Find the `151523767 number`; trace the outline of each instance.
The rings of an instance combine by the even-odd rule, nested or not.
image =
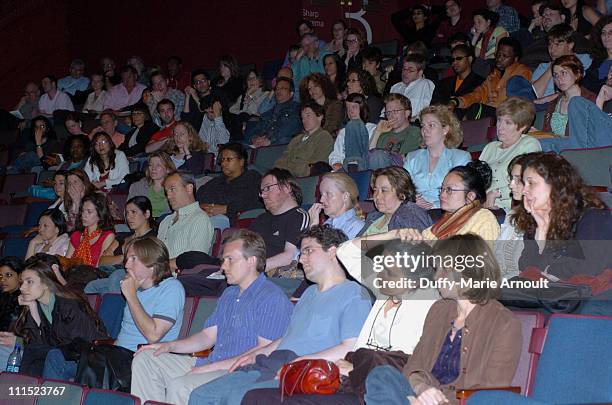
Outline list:
[[[64,393],[66,387],[36,386],[8,386],[8,392],[9,396],[62,396]]]

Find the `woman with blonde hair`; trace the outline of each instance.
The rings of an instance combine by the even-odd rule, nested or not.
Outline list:
[[[205,167],[205,161],[207,149],[195,128],[189,123],[185,121],[178,121],[173,129],[173,135],[168,141],[165,148],[165,152],[169,154],[176,168],[190,173],[194,175],[199,175],[204,173]]]
[[[464,165],[471,161],[471,157],[468,152],[457,149],[463,141],[463,134],[458,119],[447,107],[439,105],[425,107],[420,113],[421,132],[425,148],[414,151],[408,154],[405,161],[404,167],[409,173],[416,187],[417,193],[416,203],[424,209],[440,208],[440,203],[438,190],[444,178],[451,168]]]
[[[323,211],[328,218],[324,223],[341,230],[347,235],[349,239],[353,239],[363,227],[365,222],[362,217],[362,213],[358,201],[359,194],[357,186],[352,178],[345,173],[337,172],[324,174],[319,186],[320,192],[320,202],[313,204],[308,212],[309,214],[311,227],[319,224],[321,211]]]
[[[148,164],[145,171],[146,177],[133,184],[129,188],[128,201],[134,197],[139,196],[145,196],[151,201],[153,218],[158,218],[162,215],[171,211],[167,201],[163,184],[169,173],[176,171],[176,167],[168,154],[162,151],[158,151],[148,155]]]

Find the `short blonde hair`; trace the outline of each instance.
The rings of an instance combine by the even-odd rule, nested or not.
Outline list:
[[[535,117],[535,108],[534,103],[523,98],[514,96],[503,101],[496,110],[496,117],[499,118],[503,116],[509,116],[513,123],[517,124],[517,129],[524,129],[525,132],[530,129]]]
[[[447,126],[449,130],[444,140],[444,143],[447,148],[457,148],[463,143],[463,133],[459,122],[456,116],[449,110],[447,106],[439,105],[424,107],[420,114],[420,119],[422,122],[425,115],[434,115],[440,122],[443,126]]]
[[[341,193],[348,193],[350,196],[350,202],[351,208],[356,210],[358,215],[362,217],[362,212],[359,206],[359,191],[357,186],[354,180],[350,176],[345,173],[339,172],[330,172],[323,175],[321,181],[328,179],[334,182],[334,183]]]
[[[174,140],[174,131],[177,127],[182,126],[187,130],[190,144],[189,149],[194,152],[201,151],[207,152],[207,149],[195,128],[187,121],[178,121],[173,129],[173,136],[169,137],[166,147],[164,149],[168,154],[172,155],[178,152],[178,148]]]

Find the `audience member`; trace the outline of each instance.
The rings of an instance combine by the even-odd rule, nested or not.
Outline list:
[[[152,214],[153,218],[159,218],[163,215],[171,211],[166,198],[164,187],[164,182],[169,173],[175,172],[176,168],[171,158],[164,152],[159,151],[148,154],[147,163],[147,167],[145,171],[145,177],[137,182],[131,184],[129,189],[128,200],[138,196],[143,196],[148,198],[152,206]]]
[[[495,60],[495,68],[486,78],[482,84],[466,95],[450,99],[451,108],[462,108],[467,109],[467,119],[476,119],[494,116],[496,107],[507,98],[515,95],[520,96],[531,92],[531,72],[527,66],[517,63],[521,56],[520,44],[514,38],[502,38],[498,45]]]
[[[310,102],[314,102],[323,107],[325,119],[322,128],[331,134],[335,134],[339,130],[343,120],[343,113],[342,104],[339,100],[334,86],[328,78],[323,73],[313,73],[304,78],[300,85],[300,96],[302,105]]]
[[[481,255],[485,258],[484,267],[472,266],[460,272],[455,268],[447,269],[438,267],[434,278],[457,282],[454,287],[443,286],[438,289],[443,298],[434,304],[427,315],[420,340],[402,371],[388,365],[376,367],[367,377],[365,384],[366,391],[364,399],[368,403],[400,403],[417,401],[421,403],[447,403],[456,402],[456,387],[497,387],[510,385],[521,355],[521,322],[497,300],[499,289],[492,287],[462,289],[458,287],[460,280],[484,281],[489,280],[501,281],[499,268],[487,243],[477,236],[465,235],[438,242],[434,247],[434,255],[456,257],[468,254]]]
[[[322,359],[333,361],[341,359],[353,348],[363,324],[371,307],[367,294],[358,283],[346,279],[345,273],[336,256],[336,248],[347,239],[342,232],[322,224],[302,233],[300,260],[306,276],[313,284],[304,293],[295,308],[287,329],[283,336],[264,347],[253,350],[236,361],[229,370],[230,373],[193,390],[188,403],[194,404],[202,401],[215,402],[239,403],[248,391],[257,388],[277,388],[280,382],[274,378],[281,366],[286,363],[304,359]],[[325,313],[326,319],[313,321],[312,314]]]
[[[590,40],[592,47],[593,62],[585,74],[584,86],[592,92],[598,92],[603,84],[605,84],[606,78],[609,70],[612,65],[612,16],[607,16],[602,18],[595,24]]]
[[[127,107],[130,107],[139,102],[146,87],[137,81],[138,75],[137,71],[131,66],[127,65],[122,68],[120,72],[121,76],[121,82],[109,88],[108,85],[108,75],[107,78],[107,93],[103,105],[103,109],[110,109],[116,111],[120,111]]]
[[[90,82],[89,78],[84,76],[85,64],[82,59],[75,59],[71,62],[69,71],[70,75],[62,78],[57,81],[57,87],[59,91],[63,91],[71,96],[76,96],[78,92],[84,92],[88,90]]]
[[[221,99],[223,105],[226,109],[236,102],[238,98],[243,92],[243,79],[240,74],[237,59],[232,55],[228,54],[223,56],[220,58],[218,67],[219,75],[214,86],[217,93]]]
[[[444,3],[447,19],[442,20],[438,27],[432,42],[433,45],[446,46],[451,36],[456,33],[468,33],[472,26],[472,22],[462,14],[462,8],[457,0],[448,0]]]
[[[20,293],[20,274],[23,270],[24,263],[22,259],[14,256],[5,256],[0,261],[0,344],[3,344],[4,332],[12,332],[21,312],[20,304],[18,300]],[[0,368],[6,365],[6,359],[2,358],[0,361]]]
[[[151,74],[150,78],[152,90],[151,94],[152,96],[146,104],[149,108],[153,121],[160,126],[164,123],[158,110],[158,104],[164,100],[170,100],[174,105],[174,116],[175,120],[179,120],[184,105],[185,99],[183,92],[173,88],[168,87],[168,80],[165,74],[160,71],[158,71]]]
[[[204,323],[202,330],[189,338],[168,342],[147,345],[138,350],[132,365],[132,394],[143,400],[169,401],[173,403],[186,403],[192,390],[201,385],[227,374],[231,366],[245,354],[264,347],[283,336],[289,322],[293,307],[281,289],[268,280],[263,273],[265,269],[266,251],[264,240],[254,232],[242,229],[234,233],[224,242],[221,268],[224,272],[230,287],[224,290],[213,313]],[[213,351],[206,357],[181,356],[180,353],[191,353],[208,349]]]
[[[122,183],[124,178],[129,172],[129,163],[125,153],[115,147],[114,143],[109,135],[105,132],[97,132],[93,137],[91,154],[85,165],[84,169],[92,184],[95,188],[108,190],[112,187]]]
[[[132,126],[129,133],[125,137],[124,142],[120,145],[119,149],[123,151],[128,157],[133,157],[139,155],[144,154],[146,146],[149,142],[154,134],[159,131],[159,127],[151,120],[147,106],[143,104],[137,104],[132,108],[131,115]]]
[[[195,180],[192,174],[178,171],[168,175],[163,183],[168,201],[175,214],[165,217],[160,224],[158,232],[158,237],[168,249],[170,256],[170,265],[172,270],[190,268],[194,267],[189,261],[189,255],[184,253],[196,252],[209,253],[212,246],[214,231],[208,216],[200,207],[195,198]]]
[[[261,177],[256,171],[247,169],[248,158],[246,149],[242,145],[235,143],[228,143],[221,147],[218,160],[222,173],[201,186],[197,191],[197,199],[202,209],[210,216],[215,228],[223,229],[236,224],[238,213],[263,207],[259,197]]]
[[[62,152],[60,143],[58,142],[56,134],[49,119],[42,115],[33,118],[31,128],[27,131],[28,135],[24,138],[25,143],[24,147],[25,151],[19,154],[6,169],[8,174],[16,174],[27,171],[38,171],[42,170],[42,163],[41,159],[51,155],[57,154]]]
[[[91,143],[87,135],[83,134],[79,134],[77,135],[71,135],[66,142],[65,150],[62,156],[64,160],[61,162],[58,161],[59,164],[56,170],[62,170],[69,171],[73,169],[80,168],[80,169],[84,168],[86,161],[89,156],[89,152],[91,148]]]
[[[396,229],[410,227],[408,228],[424,229],[433,224],[426,210],[416,205],[416,191],[409,173],[405,170],[396,166],[392,166],[374,171],[371,182],[373,191],[373,199],[376,210],[368,215],[364,226],[358,236],[366,237]]]
[[[175,105],[170,99],[163,99],[158,103],[156,108],[162,124],[159,130],[152,135],[148,143],[145,147],[145,153],[151,153],[161,149],[172,135],[173,129],[177,122],[175,118]]]
[[[27,374],[47,378],[66,379],[73,378],[76,372],[76,363],[67,364],[60,346],[67,345],[78,339],[89,341],[108,337],[104,325],[83,296],[67,290],[59,281],[56,274],[62,273],[57,258],[40,252],[27,261],[20,275],[22,282],[19,302],[23,309],[15,327],[15,334],[6,338],[11,339],[13,345],[17,336],[23,339],[25,346],[20,371]]]
[[[25,258],[26,260],[38,253],[46,253],[51,255],[66,256],[67,251],[70,243],[70,239],[67,233],[65,215],[58,209],[47,209],[40,214],[38,221],[38,234],[29,242]]]
[[[369,166],[367,158],[370,140],[374,133],[376,125],[370,121],[370,114],[366,98],[363,94],[355,93],[350,93],[345,101],[345,109],[348,121],[344,128],[340,129],[335,141],[333,150],[329,155],[328,161],[333,170],[337,171],[343,168],[348,171],[350,166],[357,166],[357,170],[367,170]]]
[[[568,22],[574,30],[586,36],[591,35],[591,30],[601,17],[594,8],[583,3],[585,2],[581,0],[562,0],[561,4],[569,13],[570,17]]]
[[[361,31],[355,28],[349,28],[346,32],[346,37],[345,41],[346,45],[346,52],[344,56],[344,63],[347,69],[356,68],[361,68],[362,61],[361,52],[367,43]]]
[[[381,113],[384,106],[376,88],[376,82],[370,74],[360,68],[350,68],[347,73],[347,81],[346,85],[347,89],[347,94],[351,94],[355,93],[362,94],[366,97],[366,101],[368,106],[369,116],[372,122],[376,124],[379,122]]]
[[[173,135],[165,145],[164,150],[171,158],[176,168],[182,171],[191,173],[195,176],[203,174],[205,170],[206,160],[206,147],[195,130],[188,122],[178,121],[173,128]]]
[[[502,25],[498,26],[499,16],[498,14],[487,9],[482,8],[475,11],[473,14],[474,25],[472,29],[473,36],[472,41],[475,51],[475,56],[481,60],[495,59],[500,39],[509,36],[508,32]]]
[[[100,115],[100,125],[96,127],[90,132],[89,137],[92,141],[97,132],[103,132],[107,133],[110,137],[115,147],[115,148],[119,148],[125,141],[125,135],[117,130],[118,125],[118,121],[117,117],[112,110],[104,110]]]
[[[329,80],[333,85],[337,93],[340,94],[342,93],[346,84],[346,67],[344,63],[338,54],[334,53],[330,53],[323,58],[323,61],[325,74]]]
[[[131,56],[127,59],[126,64],[130,66],[136,70],[137,78],[137,82],[145,86],[149,86],[149,80],[144,62],[142,58],[138,56]]]
[[[294,87],[299,91],[301,91],[300,86],[304,78],[313,73],[325,73],[323,62],[324,57],[331,52],[320,48],[320,42],[317,36],[312,33],[307,33],[302,36],[301,43],[301,49],[298,55],[298,59],[291,65],[294,75]],[[298,97],[301,96],[298,92]]]
[[[185,97],[185,101],[182,113],[181,114],[181,119],[189,122],[194,128],[198,128],[201,126],[204,113],[201,108],[202,103],[204,102],[205,98],[212,97],[210,78],[207,72],[203,69],[196,69],[191,74],[192,80],[191,85],[184,88]]]
[[[84,196],[93,193],[95,189],[89,180],[87,175],[84,170],[79,168],[80,169],[73,169],[68,172],[66,186],[66,191],[64,195],[64,203],[66,214],[66,220],[68,233],[74,231],[81,209],[81,202]]]
[[[204,114],[201,127],[199,129],[199,136],[207,148],[208,152],[212,153],[217,156],[220,145],[224,144],[230,141],[230,133],[225,124],[223,117],[223,107],[219,97],[213,96],[213,97],[205,99],[201,105],[204,112]]]
[[[487,0],[486,3],[488,9],[492,12],[498,14],[499,18],[499,25],[503,27],[508,33],[513,33],[519,30],[520,26],[520,21],[519,16],[517,10],[510,6],[503,4],[503,0]]]
[[[421,114],[421,132],[425,148],[417,150],[408,154],[404,167],[409,173],[416,186],[417,194],[416,203],[425,209],[440,208],[439,189],[445,177],[451,168],[467,164],[471,159],[469,152],[456,149],[462,144],[463,134],[457,118],[443,106],[431,106],[423,110]]]
[[[361,52],[362,58],[362,69],[369,73],[373,77],[376,84],[376,92],[382,95],[386,86],[386,74],[382,70],[382,65],[383,56],[380,49],[372,46],[368,46]]]
[[[300,111],[305,134],[295,136],[290,142],[283,154],[275,163],[275,167],[289,170],[295,177],[308,176],[310,172],[310,166],[318,162],[327,162],[329,155],[333,148],[333,139],[329,132],[322,127],[325,118],[324,108],[315,99],[302,104]]]
[[[318,225],[322,210],[327,218],[324,223],[342,231],[349,239],[353,239],[362,229],[365,223],[361,216],[361,210],[359,207],[359,193],[356,185],[353,179],[344,173],[326,173],[322,177],[319,187],[321,197],[319,202],[312,205],[308,212],[310,227]]]
[[[72,102],[67,94],[57,89],[57,79],[51,75],[43,77],[41,82],[41,86],[44,92],[39,100],[38,108],[40,113],[45,116],[51,117],[55,111],[60,110],[74,111],[74,107]]]
[[[246,122],[260,115],[259,111],[259,107],[262,102],[267,96],[268,92],[263,91],[262,86],[263,86],[262,79],[255,69],[251,69],[246,76],[245,80],[246,84],[244,93],[240,95],[236,101],[229,109],[230,113],[236,116],[235,119],[241,124],[239,129],[241,133]]]
[[[548,52],[550,56],[550,62],[541,63],[533,73],[532,82],[536,97],[541,98],[555,93],[555,86],[553,82],[553,64],[559,57],[569,55],[574,55],[579,59],[583,67],[583,71],[589,68],[592,62],[591,57],[587,54],[574,54],[574,41],[573,36],[574,32],[570,26],[566,24],[560,24],[550,29],[546,34],[546,38],[548,45]]]
[[[166,71],[168,76],[168,86],[171,88],[176,89],[180,91],[186,87],[191,83],[190,72],[183,70],[183,64],[182,59],[178,56],[172,56],[168,58]]]
[[[260,120],[256,123],[247,123],[244,136],[246,143],[250,142],[253,146],[257,147],[289,143],[294,136],[302,129],[300,118],[299,102],[294,101],[294,85],[292,80],[281,76],[276,79],[276,85],[274,89],[274,106],[261,114]]]
[[[334,21],[331,28],[332,39],[325,47],[326,50],[334,53],[341,57],[346,53],[345,45],[345,41],[348,27],[345,21],[341,19]]]
[[[119,75],[116,74],[116,66],[115,61],[108,57],[103,57],[100,62],[105,79],[105,86],[107,90],[110,90],[121,83],[123,79],[123,68]]]
[[[54,174],[53,178],[52,187],[56,197],[55,201],[47,209],[57,209],[64,215],[64,219],[66,220],[67,214],[65,203],[66,196],[67,190],[67,184],[68,170],[57,170]]]
[[[390,166],[391,165],[402,165],[407,154],[419,148],[421,142],[421,138],[418,128],[410,125],[410,119],[412,112],[411,101],[402,94],[392,93],[385,97],[385,116],[386,120],[381,120],[374,131],[369,144],[370,149],[378,149],[369,153],[369,169],[376,169]]]
[[[496,127],[498,140],[488,143],[478,159],[487,163],[492,171],[492,179],[491,184],[487,191],[486,203],[484,204],[486,208],[502,208],[507,214],[510,210],[512,200],[511,193],[507,180],[507,169],[510,162],[514,157],[528,153],[542,151],[538,140],[526,134],[535,118],[535,109],[533,103],[518,97],[511,97],[502,102],[496,111],[497,117]]]
[[[401,81],[391,87],[390,92],[400,94],[410,100],[411,105],[412,119],[416,119],[419,115],[422,109],[429,105],[435,86],[432,81],[424,77],[423,73],[426,66],[426,62],[425,58],[419,55],[408,55],[404,60],[401,75]]]
[[[404,41],[404,44],[410,44],[416,41],[420,41],[430,46],[435,35],[437,27],[437,20],[430,20],[431,11],[428,7],[422,4],[417,4],[410,8],[399,10],[391,15],[391,22],[396,31],[400,34]]]
[[[299,233],[308,228],[309,220],[308,213],[300,207],[302,203],[302,191],[292,175],[286,170],[275,168],[267,172],[262,178],[260,189],[260,195],[266,208],[266,212],[257,217],[248,228],[262,236],[266,244],[267,250],[266,271],[289,265],[297,257],[299,246]]]
[[[104,79],[103,75],[97,73],[91,74],[91,89],[93,90],[87,97],[84,105],[82,111],[86,113],[98,113],[104,110],[106,108],[104,106],[106,101],[107,93],[104,89]]]
[[[19,111],[22,117],[16,117],[17,121],[10,119],[16,124],[11,126],[11,128],[15,128],[19,119],[24,119],[22,127],[29,127],[32,119],[40,114],[39,105],[39,101],[41,94],[38,84],[30,82],[26,84],[23,95],[13,109],[13,111]]]

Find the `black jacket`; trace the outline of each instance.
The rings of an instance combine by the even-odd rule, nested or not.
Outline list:
[[[464,80],[455,92],[455,87],[457,79],[457,76],[452,76],[440,81],[435,87],[432,97],[431,105],[440,103],[444,104],[448,103],[450,97],[457,97],[465,95],[471,92],[483,82],[484,78],[472,71]]]
[[[26,342],[20,371],[26,374],[37,376],[41,375],[47,353],[50,349],[64,346],[79,338],[89,342],[98,339],[107,339],[108,335],[104,326],[100,321],[96,326],[96,319],[91,317],[84,309],[84,305],[89,305],[84,301],[65,298],[56,295],[54,307],[52,311],[52,323],[49,322],[43,313],[39,302],[38,309],[42,322],[38,326],[30,313],[28,314],[24,325],[17,333],[25,338]]]
[[[18,302],[18,297],[20,294],[19,289],[11,293],[0,293],[0,331],[12,331],[13,324],[17,319],[21,312],[21,308]]]
[[[129,141],[132,137],[136,129],[135,127],[126,135],[125,140],[120,146],[119,149],[123,151],[126,155],[131,157],[145,152],[145,148],[154,133],[156,133],[160,129],[154,122],[150,121],[146,121],[142,127],[141,127],[136,136],[136,143],[133,147],[129,147]]]

